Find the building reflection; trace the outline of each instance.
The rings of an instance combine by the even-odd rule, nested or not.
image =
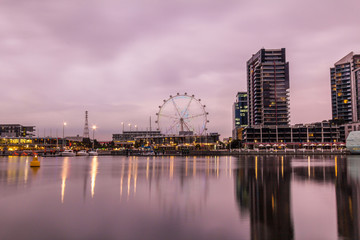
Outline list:
[[[360,158],[357,156],[334,156],[330,157],[326,156],[319,156],[316,160],[308,158],[308,164],[307,169],[300,167],[294,167],[293,171],[297,179],[306,181],[309,180],[317,182],[327,182],[335,185],[336,195],[337,221],[339,237],[345,239],[360,239],[360,234],[359,230],[360,224],[359,218],[360,214],[359,208],[360,178],[360,166],[359,162]]]
[[[337,222],[339,239],[360,239],[360,206],[360,157],[356,156],[328,156],[306,157],[305,159],[293,157],[275,156],[268,157],[262,156],[245,156],[238,159],[238,167],[235,171],[235,186],[237,203],[242,216],[246,213],[250,213],[251,239],[294,239],[293,223],[291,211],[290,184],[292,178],[298,181],[313,181],[321,183],[335,184],[336,194]]]
[[[357,156],[349,156],[343,161],[337,161],[337,177],[335,182],[336,190],[337,215],[338,229],[339,236],[344,238],[351,239],[360,239],[360,231],[359,233],[360,223],[359,218],[360,214],[360,210],[359,208],[360,204],[359,199],[360,201],[360,180],[359,175],[360,173],[359,168],[360,166],[359,162],[360,158]]]
[[[2,158],[6,161],[0,161],[0,190],[4,190],[4,194],[10,189],[15,189],[29,185],[30,185],[33,179],[32,178],[34,172],[29,170],[29,164],[32,158],[28,157],[11,156],[6,159]]]
[[[154,201],[161,208],[163,212],[170,215],[174,214],[178,217],[183,217],[192,216],[205,208],[209,192],[210,184],[210,180],[218,178],[224,173],[224,177],[232,177],[232,170],[228,169],[234,167],[230,158],[223,158],[222,165],[219,157],[173,157],[158,157],[152,156],[147,157],[129,156],[131,157],[121,159],[121,163],[116,166],[113,170],[112,176],[116,178],[120,177],[120,200],[132,201],[138,194],[138,187],[140,196],[143,199],[147,197],[149,201]]]
[[[291,168],[290,161],[281,157],[273,157],[269,158],[262,156],[246,156],[240,158],[238,162],[238,168],[235,172],[235,176],[236,198],[241,212],[249,212],[250,216],[251,239],[293,239],[294,234],[290,202],[290,188]]]
[[[332,186],[336,189],[336,201],[338,234],[341,239],[360,239],[360,156],[317,156],[305,157],[275,156],[242,156],[237,159],[232,157],[184,157],[180,158],[162,157],[141,157],[133,156],[114,159],[114,164],[111,168],[111,184],[116,184],[114,193],[117,199],[131,201],[135,198],[154,200],[166,214],[186,216],[194,215],[206,208],[210,189],[213,182],[220,178],[234,179],[236,202],[242,217],[248,217],[250,222],[251,239],[294,239],[294,228],[292,211],[291,186],[291,181],[309,181]],[[56,182],[56,201],[64,203],[66,199],[72,199],[67,195],[78,194],[82,198],[82,188],[85,200],[86,190],[88,197],[96,198],[96,191],[110,183],[102,177],[109,174],[105,169],[99,171],[102,159],[97,157],[83,159],[79,158],[76,162],[68,158],[53,159],[60,164],[58,168],[39,168],[37,178]],[[1,196],[31,187],[36,175],[35,169],[29,169],[30,157],[8,157],[0,160],[0,190]],[[76,178],[80,179],[85,178],[79,192],[76,190]],[[73,189],[68,188],[74,183]],[[103,179],[99,184],[97,179]]]

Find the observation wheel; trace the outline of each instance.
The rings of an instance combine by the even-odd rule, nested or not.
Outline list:
[[[179,132],[192,132],[198,135],[202,135],[206,133],[208,120],[207,117],[208,113],[205,109],[206,106],[201,104],[201,99],[196,99],[194,95],[188,95],[187,93],[181,94],[177,93],[177,95],[173,96],[170,95],[169,99],[163,100],[163,104],[159,108],[159,112],[156,114],[157,118],[156,122],[159,130],[165,134],[179,134]]]

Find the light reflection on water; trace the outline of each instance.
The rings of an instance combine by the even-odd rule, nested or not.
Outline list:
[[[252,156],[230,157],[142,157],[97,156],[89,157],[42,158],[40,169],[29,169],[30,157],[0,157],[0,197],[1,219],[0,239],[21,239],[25,237],[31,239],[194,239],[360,239],[359,227],[360,205],[359,187],[360,183],[360,156]],[[33,231],[40,226],[42,231]]]

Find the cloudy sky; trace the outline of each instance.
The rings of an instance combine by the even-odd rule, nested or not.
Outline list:
[[[172,94],[187,92],[201,98],[209,113],[209,132],[220,132],[223,138],[231,135],[232,117],[231,110],[237,91],[246,90],[246,61],[261,48],[286,48],[287,59],[290,63],[290,99],[291,123],[312,122],[331,118],[329,67],[351,51],[360,52],[360,21],[358,12],[360,0],[339,1],[319,0],[286,1],[178,0],[27,0],[3,0],[0,4],[0,76],[1,82],[0,123],[17,123],[36,126],[40,135],[56,135],[56,130],[62,135],[62,122],[67,121],[66,135],[82,135],[84,124],[84,111],[89,110],[89,123],[99,126],[96,134],[100,140],[111,140],[111,133],[121,132],[121,122],[136,124],[144,130],[149,126],[149,116],[155,117],[159,105]]]

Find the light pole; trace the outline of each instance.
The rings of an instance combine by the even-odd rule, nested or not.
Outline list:
[[[96,125],[94,125],[92,126],[93,132],[93,144],[92,148],[94,149],[95,138],[94,138],[96,127],[97,129]]]
[[[122,133],[124,133],[124,122],[121,122],[122,128]]]
[[[136,124],[135,127],[136,132],[138,129]]]
[[[63,122],[63,133],[62,146],[63,150],[64,148],[64,134],[65,126],[68,124],[65,122]]]
[[[128,124],[130,131],[131,133],[131,123]]]

